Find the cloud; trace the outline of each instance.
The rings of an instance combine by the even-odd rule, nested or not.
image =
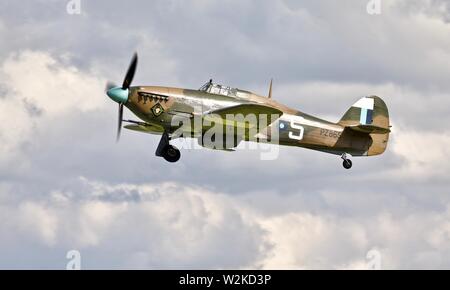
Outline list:
[[[95,76],[94,71],[87,74],[68,64],[62,59],[58,61],[47,53],[32,51],[22,51],[17,54],[12,55],[4,61],[0,68],[0,74],[2,78],[2,86],[5,93],[0,100],[3,112],[0,116],[0,134],[1,139],[0,148],[0,161],[4,162],[15,160],[22,149],[44,130],[52,130],[52,123],[61,122],[68,114],[90,112],[100,108],[105,103],[102,98],[93,97],[93,94],[97,94],[102,91],[103,80]]]
[[[4,155],[17,164],[21,161],[27,164],[26,168],[16,168],[12,174],[3,163],[3,173],[11,178],[2,182],[3,211],[17,217],[2,224],[2,232],[11,229],[10,240],[26,237],[38,244],[30,247],[31,251],[44,251],[58,261],[61,252],[74,248],[80,249],[88,258],[87,267],[148,268],[184,267],[233,268],[363,268],[367,267],[366,252],[375,247],[382,252],[385,268],[421,267],[421,260],[428,265],[447,267],[435,254],[446,250],[448,241],[445,209],[449,202],[446,192],[445,173],[448,167],[438,160],[449,155],[446,137],[438,132],[418,131],[418,121],[405,114],[395,119],[393,136],[388,154],[394,160],[374,159],[369,162],[357,160],[358,170],[349,176],[343,173],[335,157],[298,149],[282,148],[279,160],[255,167],[253,163],[260,153],[247,151],[230,154],[205,150],[184,152],[186,163],[178,167],[171,167],[148,154],[147,162],[137,161],[150,147],[138,135],[126,134],[127,140],[123,146],[135,148],[132,152],[115,147],[106,146],[105,137],[110,135],[105,126],[111,118],[105,111],[108,106],[101,96],[78,100],[79,90],[70,87],[60,100],[56,91],[63,89],[65,83],[85,82],[90,85],[82,90],[100,93],[102,81],[95,74],[64,65],[64,59],[41,52],[25,51],[9,58],[2,66],[7,94],[1,101],[6,104],[12,103],[11,112],[18,112],[14,130],[5,125],[3,132],[22,132],[3,143],[4,148],[15,148],[14,153],[22,152],[21,156]],[[322,83],[311,82],[299,85],[279,85],[278,90],[288,100],[304,103],[321,114],[338,117],[360,92],[381,92],[393,111],[414,110],[418,102],[441,109],[438,104],[442,97],[436,97],[436,104],[422,98],[422,93],[389,84],[385,85]],[[402,224],[435,214],[441,222],[435,225],[435,230],[422,236],[418,231],[415,238],[422,242],[409,249],[419,254],[408,260],[409,252],[401,250],[403,239]],[[218,162],[214,165],[204,164],[192,172],[194,162],[205,156]],[[45,267],[56,267],[56,262],[47,264],[33,253],[23,252],[24,258],[32,257]],[[37,75],[54,79],[47,84],[52,96],[39,84]],[[20,87],[21,74],[36,90]],[[321,107],[316,104],[346,103],[341,98],[349,101],[338,109],[334,106]],[[389,240],[393,231],[401,232],[397,240]],[[423,228],[431,227],[431,219],[424,218]],[[425,192],[433,193],[433,201],[422,197]],[[30,110],[22,99],[27,99],[35,108]],[[298,101],[293,98],[298,94],[309,96]],[[418,208],[420,212],[417,219],[410,214]],[[439,181],[433,186],[426,185],[429,179]],[[17,150],[28,143],[33,144],[24,151]],[[85,172],[88,178],[77,179],[80,172]],[[228,240],[231,235],[239,235],[240,240]],[[72,138],[60,139],[69,131]],[[252,172],[244,179],[239,177],[245,172]],[[88,131],[80,122],[91,124]],[[129,224],[142,225],[130,230]],[[7,265],[14,265],[11,260],[5,259]],[[373,228],[373,220],[381,226]],[[349,191],[349,184],[358,189]],[[118,173],[116,161],[122,168]],[[385,172],[375,170],[384,166]],[[12,247],[20,250],[23,244]],[[419,154],[428,150],[428,156]],[[243,163],[237,167],[236,159]],[[119,254],[117,247],[125,250]],[[385,162],[393,162],[389,168]]]
[[[400,131],[399,133],[398,140],[392,148],[397,155],[402,157],[408,162],[404,165],[406,170],[410,171],[410,176],[416,176],[416,178],[443,177],[446,180],[449,167],[445,160],[450,157],[450,137],[448,132],[441,133],[427,132],[417,132],[405,130],[404,132]]]
[[[12,201],[2,202],[2,213],[17,212],[0,221],[0,229],[14,228],[19,229],[11,232],[8,239],[16,240],[20,237],[34,241],[33,245],[22,253],[15,253],[27,261],[32,252],[44,246],[44,254],[54,256],[59,253],[60,264],[64,266],[65,252],[74,248],[82,253],[83,268],[226,268],[304,269],[343,268],[368,268],[371,262],[365,257],[368,251],[375,249],[382,255],[382,268],[406,268],[447,267],[450,254],[450,202],[443,210],[418,211],[404,215],[382,211],[374,216],[364,216],[363,211],[374,204],[366,204],[361,212],[347,216],[339,214],[330,202],[326,202],[320,213],[305,209],[267,215],[263,209],[250,205],[249,200],[257,201],[260,197],[257,193],[248,194],[245,199],[233,198],[226,194],[215,192],[199,187],[190,187],[176,183],[110,184],[81,177],[78,182],[83,189],[79,191],[66,191],[54,190],[44,199],[36,201]],[[271,205],[276,208],[284,201],[285,197],[271,192]],[[8,248],[3,240],[0,254],[7,257]],[[300,191],[289,198],[292,202],[306,193]],[[55,268],[55,264],[47,264],[41,259],[41,266]]]
[[[140,268],[229,268],[250,267],[256,258],[264,255],[264,250],[270,246],[260,240],[264,233],[254,220],[250,220],[243,216],[238,206],[226,195],[213,193],[201,188],[186,187],[180,184],[159,183],[138,185],[126,184],[107,184],[82,178],[78,181],[85,187],[85,192],[67,192],[55,191],[44,200],[23,202],[7,205],[10,210],[18,209],[17,214],[12,216],[8,221],[2,220],[0,227],[5,229],[7,225],[19,228],[29,239],[48,247],[45,251],[50,252],[54,249],[74,248],[86,254],[87,267]],[[129,197],[131,193],[139,196],[139,201]],[[18,235],[16,230],[12,235]],[[2,247],[2,253],[7,248]],[[119,201],[117,195],[122,197]]]
[[[118,1],[100,1],[84,3],[81,16],[67,15],[64,3],[54,1],[29,1],[26,6],[21,3],[8,3],[0,16],[4,26],[15,27],[16,32],[0,31],[6,39],[12,39],[5,48],[5,53],[25,47],[38,50],[49,50],[55,54],[70,52],[78,66],[87,67],[94,61],[118,63],[137,49],[145,56],[149,64],[144,69],[150,82],[157,80],[170,84],[197,87],[210,77],[246,88],[266,83],[272,77],[283,82],[304,82],[319,79],[330,82],[360,82],[376,84],[392,82],[417,88],[432,87],[448,89],[447,81],[449,56],[447,52],[449,26],[439,15],[448,15],[445,1],[415,1],[397,0],[384,3],[382,16],[369,16],[366,11],[366,2],[350,1],[344,3],[329,1],[304,1],[286,1],[230,1],[220,7],[203,1],[156,1],[126,5]],[[125,11],[133,16],[124,21],[114,21]],[[176,66],[172,73],[162,73],[169,66]],[[66,27],[69,37],[59,27]],[[148,38],[150,46],[145,45],[144,37]],[[13,36],[19,34],[28,36],[19,38]],[[148,17],[148,11],[152,11],[152,17]]]
[[[368,16],[365,2],[305,1],[228,1],[221,6],[205,1],[173,1],[124,4],[120,1],[83,1],[82,15],[67,15],[65,4],[55,1],[0,2],[0,37],[5,40],[0,52],[0,268],[65,268],[65,252],[74,248],[81,250],[84,268],[366,268],[368,250],[380,251],[384,268],[449,268],[449,205],[447,172],[449,155],[448,104],[448,2],[396,0],[384,3],[382,16]],[[233,153],[204,150],[183,150],[181,162],[171,165],[153,155],[159,138],[124,130],[121,143],[113,144],[118,107],[104,96],[105,80],[121,82],[131,55],[136,49],[141,57],[134,84],[156,84],[195,88],[211,77],[220,82],[266,94],[270,77],[275,77],[273,97],[280,102],[334,122],[362,95],[375,94],[384,98],[390,110],[393,129],[387,152],[380,157],[355,159],[352,171],[343,171],[338,157],[308,150],[282,147],[278,160],[260,161],[260,152],[244,150]],[[124,12],[132,16],[117,22]]]
[[[446,269],[449,265],[445,262],[445,256],[449,254],[448,209],[441,212],[423,213],[399,217],[395,217],[388,213],[381,213],[377,216],[369,219],[365,219],[359,216],[348,218],[333,216],[314,215],[307,213],[292,213],[266,221],[267,228],[269,229],[271,242],[276,245],[264,263],[267,268],[277,267],[284,268],[326,268],[368,268],[370,262],[365,255],[373,248],[380,253],[382,261],[381,267],[385,269],[442,267]]]

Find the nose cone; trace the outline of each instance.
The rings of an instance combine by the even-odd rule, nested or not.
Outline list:
[[[107,91],[107,95],[114,101],[120,103],[126,103],[128,99],[129,91],[128,89],[123,89],[120,87],[114,87],[116,88],[112,88]]]

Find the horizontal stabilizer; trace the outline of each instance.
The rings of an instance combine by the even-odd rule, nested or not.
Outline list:
[[[377,126],[371,125],[356,125],[352,126],[347,126],[346,128],[352,129],[352,130],[364,133],[373,134],[384,134],[389,133],[392,131],[388,128],[385,128]]]

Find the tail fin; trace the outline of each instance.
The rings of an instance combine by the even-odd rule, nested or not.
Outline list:
[[[377,155],[383,153],[387,146],[390,130],[388,109],[384,101],[380,98],[376,96],[371,96],[367,97],[363,97],[350,107],[338,123],[340,125],[356,131],[369,134],[372,140],[368,150],[368,155]]]

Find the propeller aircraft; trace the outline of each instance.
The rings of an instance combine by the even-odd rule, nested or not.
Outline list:
[[[243,141],[264,142],[287,146],[295,146],[338,155],[343,161],[343,167],[349,170],[352,166],[351,156],[372,156],[382,154],[386,149],[390,133],[389,114],[385,102],[377,96],[366,96],[354,103],[337,123],[324,120],[302,112],[272,100],[272,80],[270,84],[268,96],[262,96],[246,91],[217,84],[210,80],[198,90],[157,86],[131,86],[139,58],[135,52],[121,87],[108,82],[106,89],[108,97],[118,103],[118,115],[117,142],[120,137],[123,122],[129,123],[123,128],[162,136],[154,155],[161,157],[170,162],[177,162],[180,158],[181,154],[179,149],[169,143],[175,138],[197,138],[200,145],[213,149],[231,151]],[[141,120],[123,120],[123,110],[124,106]],[[214,128],[222,129],[210,132]]]

